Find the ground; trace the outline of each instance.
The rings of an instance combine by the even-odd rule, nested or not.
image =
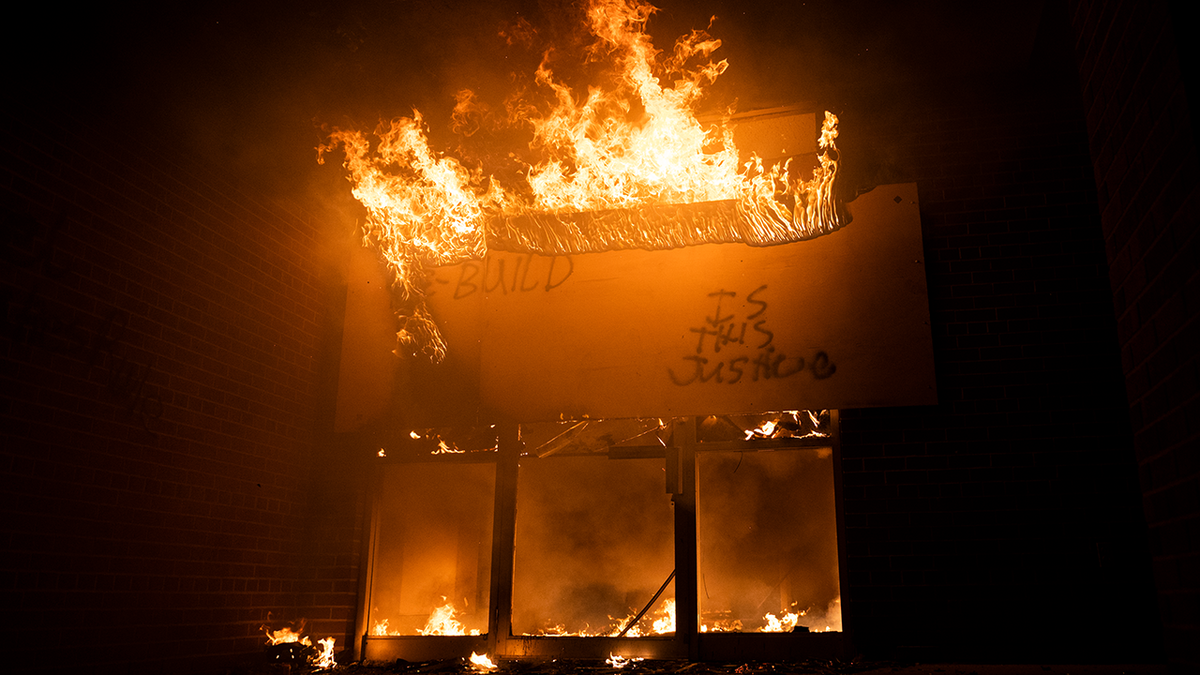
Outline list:
[[[668,660],[632,662],[619,669],[603,661],[552,660],[548,661],[502,661],[494,675],[612,675],[622,671],[631,675],[974,675],[1174,675],[1169,666],[1161,664],[1072,665],[1010,664],[929,664],[862,661],[808,661],[765,663],[692,663]],[[401,661],[393,663],[348,663],[323,672],[301,664],[255,663],[228,675],[288,675],[324,672],[336,675],[475,675],[479,672],[461,659],[416,663]]]

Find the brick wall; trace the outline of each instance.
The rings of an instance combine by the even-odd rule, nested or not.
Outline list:
[[[1200,165],[1197,161],[1195,130],[1195,88],[1194,40],[1176,41],[1172,26],[1190,25],[1191,18],[1185,3],[1071,2],[1070,10],[1103,229],[1124,379],[1153,561],[1167,653],[1171,661],[1200,670],[1200,459],[1200,402],[1197,351],[1200,340],[1200,244],[1196,235],[1200,214]]]
[[[305,617],[309,611],[345,645],[346,587],[338,580],[356,572],[355,498],[313,492],[314,459],[322,410],[330,306],[317,225],[305,217],[240,192],[207,169],[149,148],[118,124],[89,126],[69,117],[5,114],[0,129],[0,214],[3,218],[3,329],[0,339],[0,468],[4,485],[0,585],[18,669],[53,670],[91,663],[94,672],[184,672],[262,649],[261,623]],[[341,536],[327,538],[319,526],[340,515]],[[327,502],[342,504],[340,512],[320,509]]]
[[[848,108],[842,123],[844,156],[864,162],[859,182],[918,182],[940,403],[931,407],[845,411],[842,418],[848,579],[844,587],[847,620],[861,651],[924,659],[980,661],[1124,661],[1156,658],[1156,631],[1131,442],[1122,390],[1107,272],[1086,134],[1077,90],[1060,69],[947,83]]]

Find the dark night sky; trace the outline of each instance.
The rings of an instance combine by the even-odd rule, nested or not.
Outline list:
[[[503,0],[488,2],[435,2],[428,0],[352,0],[343,3],[303,0],[296,2],[223,2],[136,9],[93,6],[69,15],[54,7],[31,10],[8,45],[17,83],[15,101],[31,99],[68,107],[78,116],[107,115],[129,131],[179,139],[188,148],[272,195],[301,199],[345,189],[345,183],[331,183],[333,168],[319,169],[314,158],[323,125],[373,127],[381,119],[422,110],[434,128],[445,123],[455,90],[471,87],[483,95],[503,96],[514,72],[529,73],[540,59],[541,48],[507,47],[499,34],[522,18],[537,31],[537,40],[571,48],[577,12],[569,0]],[[1021,66],[1029,59],[1042,6],[1041,1],[970,3],[942,0],[879,3],[862,1],[764,2],[753,0],[663,1],[649,28],[661,50],[690,28],[704,28],[715,15],[710,32],[725,43],[717,55],[731,62],[709,101],[720,106],[736,99],[740,111],[803,100],[834,108],[856,92],[873,92],[876,97],[911,95],[925,87]]]

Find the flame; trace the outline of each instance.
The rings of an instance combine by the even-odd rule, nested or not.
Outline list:
[[[625,637],[634,638],[649,635],[659,635],[676,632],[676,603],[674,597],[664,600],[662,609],[656,611],[657,617],[653,619],[650,631],[643,631],[641,627],[643,625],[641,620],[636,624],[632,625],[625,633]],[[594,635],[606,635],[614,637],[618,636],[624,627],[637,616],[637,612],[631,612],[628,616],[614,623],[607,631]]]
[[[268,638],[266,644],[270,645],[274,645],[286,643],[299,643],[305,646],[311,646],[311,642],[308,637],[302,635],[303,627],[303,621],[301,621],[300,630],[296,631],[289,627],[285,627],[275,631],[271,631],[269,627],[265,625],[260,626]]]
[[[422,635],[468,635],[463,624],[454,618],[457,611],[452,602],[446,602],[445,604],[434,609],[424,627],[416,631]],[[470,630],[470,635],[479,635],[479,630]]]
[[[802,611],[797,613],[788,612],[783,614],[779,619],[772,613],[766,614],[764,618],[765,623],[764,627],[760,628],[760,632],[789,632],[798,625],[799,618],[806,613]]]
[[[659,634],[674,633],[676,630],[676,618],[675,614],[676,604],[674,599],[669,599],[665,601],[664,615],[653,622],[652,633]]]
[[[424,302],[425,268],[481,258],[489,247],[508,251],[565,254],[639,247],[651,250],[705,243],[734,242],[767,245],[812,238],[839,228],[845,218],[832,194],[837,173],[837,118],[827,111],[819,140],[821,153],[811,181],[789,175],[788,165],[765,166],[757,157],[741,166],[728,119],[705,127],[693,111],[706,90],[729,65],[709,58],[722,44],[700,29],[679,38],[667,57],[653,47],[645,26],[657,9],[643,0],[590,0],[585,7],[586,25],[594,40],[587,52],[590,60],[608,59],[609,72],[583,94],[568,86],[550,67],[552,51],[548,50],[533,76],[534,86],[549,103],[509,100],[510,122],[530,135],[529,156],[517,157],[521,178],[507,185],[481,171],[482,163],[442,155],[431,148],[421,112],[384,123],[375,130],[375,146],[359,131],[337,129],[318,149],[318,159],[341,147],[353,194],[368,210],[362,243],[376,251],[392,276],[392,305],[398,316],[397,355],[422,355],[436,364],[444,358],[446,345]],[[488,118],[474,93],[466,90],[457,94],[451,128],[463,138],[474,135]],[[674,205],[709,203],[705,216],[683,225]]]
[[[618,655],[611,654],[605,661],[608,665],[615,669],[622,669],[631,663],[636,663],[644,660],[644,657],[638,657],[628,658]]]
[[[317,641],[320,646],[317,656],[312,659],[311,664],[315,667],[321,669],[328,669],[337,666],[334,656],[334,647],[335,639],[331,637]]]
[[[774,434],[777,424],[776,420],[768,420],[755,429],[746,431],[746,435],[745,440],[751,440],[756,437],[763,437],[770,438]]]
[[[303,635],[304,620],[300,619],[298,629],[293,630],[290,626],[273,631],[265,624],[260,626],[267,638],[266,644],[271,645],[290,643],[297,643],[306,647],[313,647],[312,643],[309,637]],[[328,637],[318,641],[319,646],[315,655],[309,657],[309,663],[317,669],[328,669],[336,666],[334,655],[335,638]]]
[[[798,626],[805,626],[812,632],[822,632],[841,631],[841,618],[840,595],[831,601],[823,611],[819,608],[815,609],[811,607],[803,610],[782,612],[778,618],[772,613],[766,614],[764,618],[764,626],[758,629],[762,632],[789,632]],[[824,628],[819,627],[824,624]]]
[[[430,452],[434,455],[443,454],[462,454],[466,451],[456,448],[458,446],[452,447],[443,440],[439,439],[438,449]]]
[[[457,609],[443,597],[444,604],[435,608],[431,613],[423,628],[416,629],[416,633],[423,635],[441,635],[446,636],[465,635],[480,636],[480,629],[473,629],[467,630],[463,624],[456,619]],[[401,630],[391,628],[388,618],[377,621],[372,627],[370,635],[379,636],[396,636],[408,634]]]
[[[478,655],[473,651],[469,659],[469,661],[473,669],[478,672],[488,672],[497,668],[497,665],[493,663],[487,655]]]

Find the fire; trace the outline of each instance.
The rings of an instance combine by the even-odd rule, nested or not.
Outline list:
[[[273,631],[266,625],[259,626],[268,638],[266,644],[273,645],[292,643],[297,643],[306,647],[313,647],[312,643],[309,637],[303,635],[304,620],[300,620],[299,630],[294,630],[290,627],[286,627]],[[320,669],[328,669],[336,666],[334,651],[335,638],[328,637],[317,642],[319,646],[315,655],[308,657],[309,663],[314,667]]]
[[[416,633],[422,635],[445,636],[480,635],[480,630],[476,629],[467,630],[463,624],[455,618],[457,611],[453,603],[449,602],[443,597],[444,604],[434,608],[424,626],[416,629]],[[376,622],[371,629],[371,635],[378,636],[396,636],[410,634],[402,630],[392,628],[388,619],[383,619]]]
[[[766,614],[764,618],[766,625],[758,630],[761,632],[789,632],[797,626],[800,618],[806,613],[802,611],[797,613],[783,613],[779,619],[772,613]]]
[[[615,669],[622,669],[631,663],[635,663],[645,660],[641,657],[628,658],[618,655],[611,654],[604,662]]]
[[[318,641],[320,648],[318,654],[312,661],[312,666],[322,669],[328,669],[337,666],[334,656],[334,646],[335,640],[332,636]]]
[[[422,635],[467,635],[468,633],[462,623],[455,619],[456,610],[452,602],[446,602],[445,604],[434,609],[424,627],[416,631]],[[478,636],[479,630],[472,630],[469,634]]]
[[[665,606],[664,615],[653,622],[653,633],[658,634],[674,633],[676,631],[675,600],[670,599],[665,601]]]
[[[679,38],[668,56],[653,47],[645,26],[657,9],[643,0],[590,0],[585,7],[586,25],[593,41],[587,52],[589,61],[607,60],[608,71],[584,93],[572,88],[551,70],[552,50],[547,50],[533,77],[534,89],[544,100],[508,100],[508,125],[529,135],[528,155],[511,156],[522,169],[506,184],[482,171],[486,158],[448,157],[431,149],[421,112],[378,126],[375,146],[358,130],[334,130],[317,157],[341,147],[353,195],[367,208],[363,244],[376,250],[392,275],[393,306],[399,319],[396,354],[421,354],[436,364],[445,356],[445,343],[423,303],[425,268],[481,258],[489,248],[547,254],[567,254],[630,248],[661,249],[703,243],[738,242],[765,245],[808,239],[839,228],[845,219],[832,195],[838,168],[836,116],[826,113],[819,141],[819,163],[809,180],[790,174],[788,165],[766,166],[756,157],[742,165],[728,120],[705,126],[694,112],[706,89],[727,69],[727,62],[710,58],[722,43],[701,29]],[[459,92],[452,129],[464,137],[474,134],[484,116],[474,92]],[[674,211],[661,206],[711,203],[705,216],[684,227]]]
[[[819,608],[809,608],[797,611],[783,611],[778,618],[772,613],[767,613],[764,617],[764,625],[757,630],[761,632],[790,632],[798,626],[805,626],[812,632],[822,632],[841,631],[841,613],[840,596],[833,599],[823,611]]]
[[[653,619],[651,628],[648,632],[644,632],[641,627],[641,621],[631,626],[625,631],[624,636],[632,638],[672,633],[676,632],[676,603],[674,598],[664,600],[662,609],[657,611],[658,616]],[[623,628],[637,617],[637,613],[635,612],[623,619],[618,621],[604,634],[614,637],[619,636]]]
[[[435,455],[439,454],[461,454],[466,452],[456,447],[452,448],[443,440],[439,440],[438,449],[430,452]]]
[[[473,669],[478,672],[488,672],[497,668],[497,665],[493,663],[487,655],[479,655],[472,651],[469,661]]]
[[[294,631],[289,627],[285,627],[275,631],[271,631],[269,627],[265,625],[260,626],[268,638],[266,644],[270,645],[274,645],[286,643],[299,643],[305,646],[311,646],[311,642],[308,637],[302,635],[303,625],[303,620],[301,624],[300,632]]]

